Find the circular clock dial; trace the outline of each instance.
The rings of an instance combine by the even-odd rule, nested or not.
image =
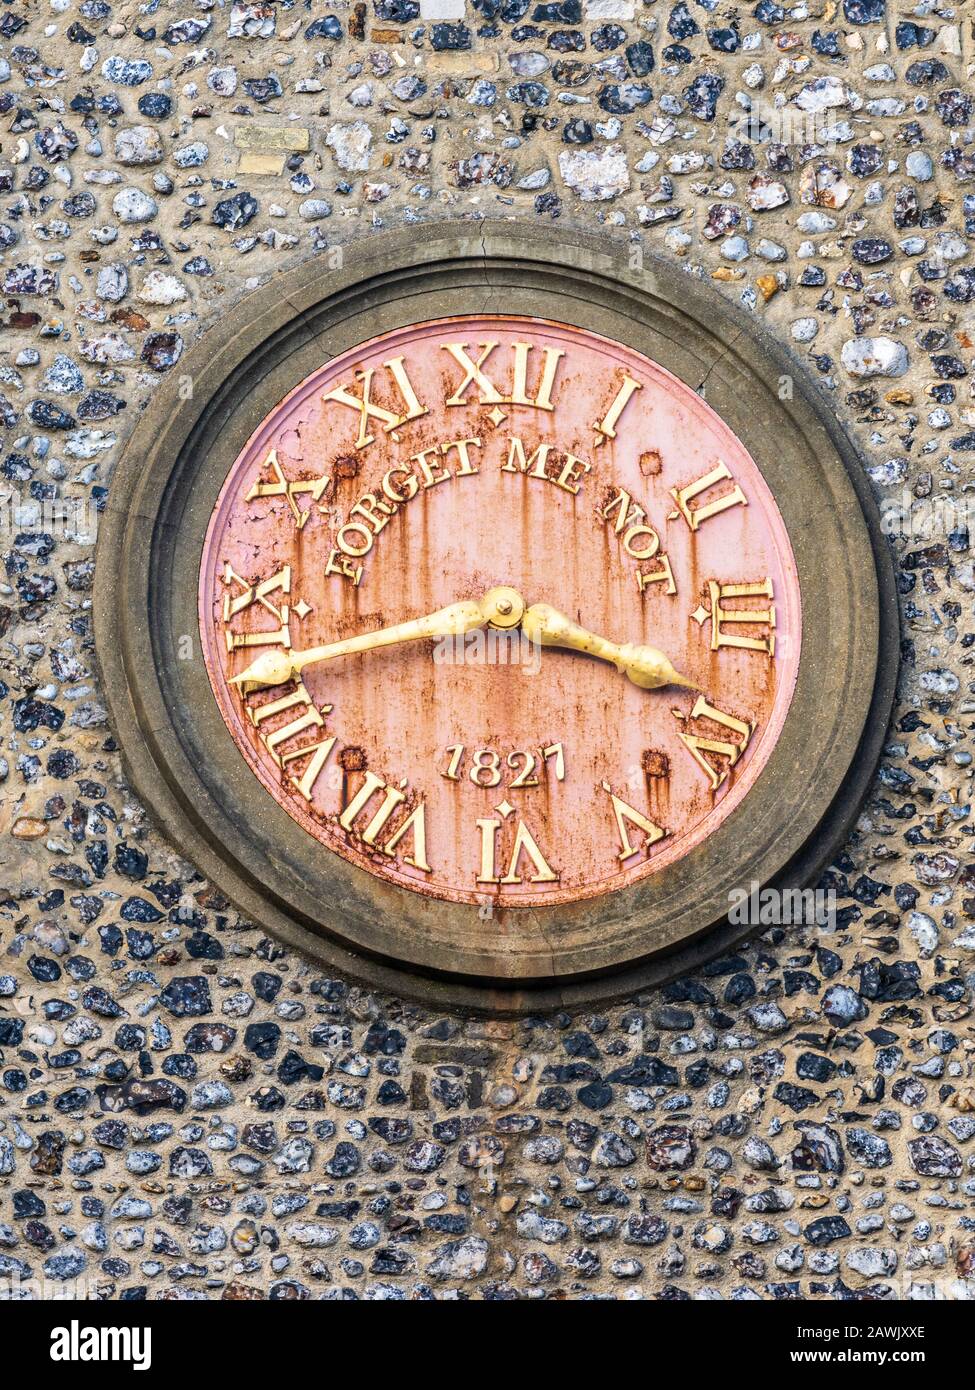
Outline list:
[[[534,317],[443,318],[387,333],[329,362],[298,385],[262,422],[232,465],[210,520],[199,579],[199,620],[212,690],[231,737],[269,794],[320,844],[367,871],[420,894],[497,909],[562,903],[618,889],[683,857],[730,816],[755,784],[783,728],[800,665],[801,612],[795,559],[773,496],[744,446],[699,395],[642,354],[582,330]]]

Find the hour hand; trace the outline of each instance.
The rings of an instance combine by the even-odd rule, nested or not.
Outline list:
[[[231,680],[244,693],[284,683],[299,675],[305,666],[392,645],[432,637],[460,636],[486,624],[501,627],[513,626],[520,618],[524,605],[516,591],[500,587],[489,591],[479,600],[460,601],[423,617],[329,644],[300,651],[292,650],[268,651],[257,658],[247,669]]]
[[[566,648],[582,652],[612,663],[636,685],[645,689],[654,689],[669,685],[698,689],[697,685],[677,671],[663,652],[649,645],[617,644],[580,626],[547,604],[539,603],[528,608],[521,619],[522,630],[529,639],[542,645]]]

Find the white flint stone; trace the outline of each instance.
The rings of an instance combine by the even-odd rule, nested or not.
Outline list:
[[[818,321],[813,317],[804,317],[794,321],[791,326],[791,336],[796,342],[806,343],[810,342],[816,337],[819,330]]]
[[[517,76],[528,79],[535,78],[547,70],[550,65],[549,60],[545,54],[539,51],[530,50],[528,51],[512,53],[508,55],[508,61],[513,71]]]
[[[752,181],[747,194],[747,200],[752,211],[766,211],[774,209],[789,202],[789,194],[784,184],[779,181],[767,180],[762,176],[758,176]]]
[[[373,86],[371,82],[366,82],[353,89],[348,95],[347,99],[350,105],[359,108],[365,108],[370,107],[373,103]]]
[[[849,94],[841,79],[833,74],[817,78],[806,84],[795,97],[795,103],[801,110],[809,112],[818,112],[833,108],[846,106],[849,102]]]
[[[152,305],[167,306],[181,302],[187,298],[186,288],[177,277],[156,269],[147,274],[138,291],[138,297],[141,302]]]
[[[908,914],[907,925],[909,930],[917,942],[919,951],[923,958],[928,959],[932,957],[937,949],[939,942],[939,932],[936,922],[928,915],[918,911],[913,911]]]
[[[317,221],[329,216],[331,212],[331,206],[326,200],[318,198],[311,198],[302,202],[299,207],[299,216],[306,221]]]
[[[115,215],[122,223],[135,223],[152,220],[158,209],[154,200],[140,189],[132,187],[124,189],[115,195],[112,206]]]
[[[818,234],[834,229],[837,221],[824,213],[818,212],[809,212],[801,214],[796,221],[797,229],[804,234]]]
[[[787,249],[780,244],[763,237],[758,243],[756,248],[757,254],[765,260],[773,263],[782,261],[787,258]]]
[[[207,84],[215,94],[225,96],[233,95],[237,87],[237,73],[234,67],[212,68],[207,76]]]
[[[695,151],[677,154],[668,157],[666,164],[669,173],[680,175],[701,170],[705,167],[705,157],[703,153]]]
[[[572,152],[566,151],[559,154],[559,169],[564,182],[584,201],[603,201],[611,199],[630,187],[630,177],[625,154],[620,146],[613,145],[600,152],[587,149]]]
[[[749,247],[747,239],[741,236],[733,236],[726,239],[721,246],[721,253],[724,258],[736,262],[741,261],[747,258],[749,254]]]
[[[585,0],[584,8],[586,20],[594,22],[607,20],[632,21],[635,14],[635,0]]]
[[[354,172],[366,171],[369,167],[369,159],[372,137],[370,127],[363,121],[358,120],[350,124],[337,123],[331,126],[327,133],[325,142],[333,151],[336,163],[342,169]]]
[[[125,266],[120,263],[113,263],[101,268],[98,273],[96,284],[96,292],[99,298],[115,303],[120,302],[128,291],[128,274]]]
[[[901,115],[904,111],[906,106],[905,102],[896,98],[886,98],[867,102],[865,108],[869,115],[879,117],[892,117]]]
[[[968,245],[961,236],[953,232],[939,232],[935,238],[934,251],[940,261],[951,262],[962,259],[968,255],[969,249]]]
[[[922,151],[912,151],[907,157],[905,163],[905,170],[909,176],[921,182],[929,181],[933,176],[933,163],[930,155]]]
[[[517,181],[517,187],[526,190],[534,190],[541,189],[547,186],[550,180],[550,171],[544,167],[533,171]]]
[[[115,139],[115,157],[122,165],[143,165],[157,163],[163,159],[163,151],[161,138],[157,128],[142,125],[124,129],[117,132]]]
[[[841,363],[850,375],[861,377],[883,376],[888,377],[901,377],[909,368],[907,348],[901,343],[884,335],[875,338],[863,337],[850,339],[843,346],[841,353]]]

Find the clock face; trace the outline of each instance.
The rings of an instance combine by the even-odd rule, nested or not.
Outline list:
[[[266,416],[231,466],[209,523],[199,579],[199,617],[210,684],[229,734],[266,791],[323,848],[401,887],[436,898],[498,908],[554,905],[615,891],[680,859],[714,832],[751,792],[782,731],[796,684],[802,627],[795,558],[772,494],[745,447],[700,396],[646,356],[591,333],[534,317],[488,316],[433,320],[376,337],[314,371]]]

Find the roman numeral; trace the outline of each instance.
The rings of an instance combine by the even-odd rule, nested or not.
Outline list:
[[[295,716],[284,724],[267,733],[261,732],[262,741],[279,768],[287,771],[293,763],[305,764],[297,776],[289,772],[289,782],[310,803],[314,787],[331,754],[336,742],[336,736],[332,735],[317,742],[300,744],[297,748],[287,749],[283,746],[308,729],[323,729],[326,717],[332,710],[332,704],[324,705],[320,711],[313,703],[303,683],[299,680],[291,693],[255,707],[248,706],[248,714],[253,725],[261,731],[261,725],[281,714],[296,710]]]
[[[558,876],[547,862],[534,837],[523,820],[519,819],[507,869],[503,876],[498,877],[497,840],[502,821],[495,818],[483,818],[475,821],[480,833],[480,870],[475,882],[483,884],[517,885],[525,882],[520,870],[520,860],[525,854],[535,872],[529,874],[530,883],[544,883],[557,881]],[[505,801],[497,808],[505,819],[510,816],[514,809]]]
[[[722,600],[760,597],[772,600],[774,596],[771,579],[766,578],[759,582],[740,584],[722,584],[709,579],[710,612],[701,605],[691,616],[701,627],[706,622],[711,621],[711,650],[716,651],[723,647],[731,647],[762,652],[774,657],[776,616],[774,603],[770,602],[766,608],[723,608]],[[725,632],[725,625],[750,625],[761,624],[769,628],[768,634],[761,638]]]
[[[527,342],[515,342],[510,345],[513,355],[510,393],[503,395],[484,371],[485,366],[499,344],[495,341],[488,341],[480,345],[480,352],[476,359],[472,359],[465,343],[444,343],[440,346],[451,355],[465,373],[460,383],[445,400],[445,406],[464,406],[470,404],[465,395],[472,384],[477,387],[481,404],[494,406],[507,405],[531,406],[546,411],[554,411],[551,395],[560,359],[565,355],[563,351],[546,345],[543,351],[543,359],[538,385],[534,397],[528,396],[528,378],[529,358],[535,346]]]
[[[747,498],[722,460],[711,471],[684,487],[670,489],[670,493],[677,503],[677,509],[671,513],[668,519],[676,519],[678,515],[682,515],[692,531],[696,532],[704,521],[736,505],[747,505]],[[733,488],[708,502],[704,502],[692,509],[689,504],[700,495],[726,480],[733,481]]]
[[[301,531],[312,512],[298,508],[296,494],[310,493],[313,502],[318,503],[331,478],[326,474],[316,479],[289,481],[285,476],[275,449],[271,448],[261,470],[270,469],[275,480],[271,482],[256,481],[245,495],[245,501],[251,501],[259,497],[286,496],[296,528]]]
[[[394,857],[399,843],[410,833],[413,838],[413,852],[404,856],[404,862],[426,873],[432,872],[426,856],[425,802],[419,801],[385,843],[379,843],[394,815],[407,799],[407,793],[400,788],[393,787],[371,771],[367,771],[362,785],[338,816],[339,826],[370,848],[376,848],[389,857]],[[370,818],[363,829],[356,829],[355,822],[367,809],[377,794],[381,796],[381,801],[371,812]]]
[[[404,364],[404,357],[400,356],[383,363],[406,408],[400,412],[395,412],[377,404],[371,398],[375,368],[359,370],[354,377],[363,384],[361,395],[357,396],[346,386],[336,387],[322,395],[322,401],[333,401],[359,412],[359,427],[355,447],[361,449],[374,442],[374,435],[369,432],[372,420],[380,420],[385,431],[397,442],[396,430],[401,426],[428,413],[428,409],[421,404],[411,383]]]
[[[657,825],[642,813],[614,794],[608,782],[602,782],[602,788],[610,795],[611,803],[621,847],[618,856],[620,863],[624,863],[640,852],[641,846],[632,842],[630,838],[629,827],[633,826],[646,836],[642,846],[644,851],[669,833]]]
[[[752,723],[747,723],[710,705],[702,694],[696,701],[688,717],[677,708],[671,711],[678,720],[705,718],[738,735],[737,742],[680,731],[678,735],[692,755],[695,761],[708,777],[713,791],[717,790],[726,780],[732,767],[736,764],[747,747],[756,726]],[[728,760],[716,766],[706,758],[705,753]]]
[[[594,423],[593,427],[596,432],[595,447],[599,447],[608,439],[616,439],[616,426],[624,409],[636,391],[642,389],[642,383],[638,382],[627,374],[624,374],[623,380],[612,403],[601,421]]]
[[[225,637],[228,653],[240,647],[281,645],[290,648],[289,603],[273,603],[269,596],[276,593],[291,595],[291,566],[287,565],[265,580],[253,584],[237,574],[227,561],[222,577],[224,585],[238,584],[242,591],[235,596],[224,594],[223,619],[225,625],[257,601],[279,624],[277,631],[244,633],[240,634],[225,630]]]

